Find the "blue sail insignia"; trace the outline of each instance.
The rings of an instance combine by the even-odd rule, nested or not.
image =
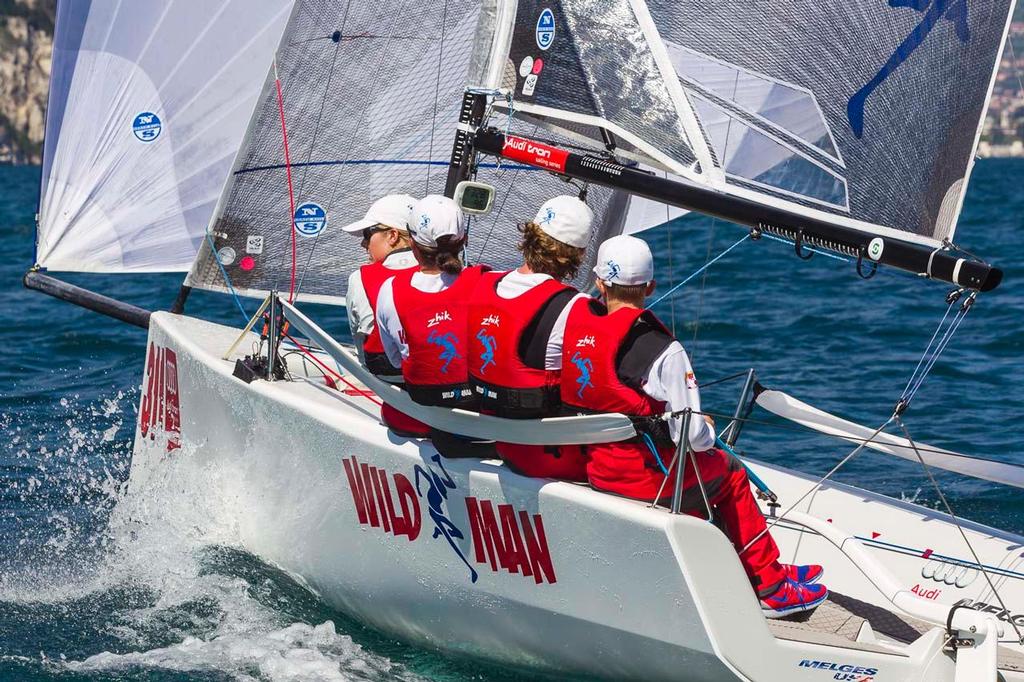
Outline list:
[[[920,22],[901,43],[890,58],[885,62],[876,75],[850,98],[847,108],[848,118],[852,129],[857,138],[862,138],[864,123],[864,110],[868,98],[925,40],[937,23],[943,18],[953,23],[955,35],[963,43],[967,43],[970,39],[968,20],[967,0],[889,0],[889,5],[894,8],[910,8],[923,14]]]

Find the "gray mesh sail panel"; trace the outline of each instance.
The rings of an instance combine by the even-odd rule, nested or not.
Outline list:
[[[938,239],[951,237],[991,77],[997,61],[1011,0],[849,0],[837,3],[797,0],[785,3],[677,0],[651,0],[647,4],[663,41],[730,182],[871,223]]]
[[[301,215],[304,206],[321,219],[322,227],[297,231],[297,278],[302,299],[342,302],[349,272],[367,260],[357,237],[341,231],[343,226],[362,217],[372,201],[388,193],[405,192],[417,197],[443,190],[476,22],[474,0],[449,0],[445,3],[409,3],[379,0],[355,3],[327,0],[304,0],[296,4],[277,56],[287,129],[296,207]],[[271,71],[211,228],[214,244],[234,288],[243,294],[260,295],[271,289],[290,289],[293,219],[290,209],[281,125],[274,75]],[[225,290],[220,268],[207,242],[201,250],[187,282],[193,286]]]
[[[466,0],[416,4],[380,1],[355,3],[307,0],[297,3],[277,57],[287,126],[296,208],[313,212],[312,229],[296,230],[299,299],[342,303],[349,273],[367,260],[357,237],[343,232],[341,227],[361,218],[371,203],[384,194],[403,192],[417,197],[443,191],[475,31],[477,2]],[[225,291],[222,265],[235,289],[243,295],[261,296],[273,288],[286,293],[290,287],[293,231],[276,86],[271,72],[210,232],[217,254],[205,243],[187,280],[193,286]],[[507,164],[500,168],[486,158],[477,177],[498,187],[495,211],[472,222],[467,259],[502,269],[519,265],[517,223],[533,218],[542,201],[556,194],[577,191],[548,173]],[[593,189],[588,200],[599,219],[598,236],[619,232],[626,199],[605,189]],[[534,124],[515,122],[512,131],[536,132]],[[586,266],[579,284],[588,282]],[[504,117],[491,123],[505,127]]]
[[[627,0],[573,0],[569,2],[523,0],[518,3],[516,21],[509,58],[516,75],[514,96],[516,101],[548,107],[570,115],[585,115],[615,124],[676,161],[688,165],[695,162],[683,125],[639,24]],[[548,47],[542,48],[544,30],[539,25],[548,14],[553,17],[554,31]],[[540,59],[541,67],[532,73],[523,64],[534,64]]]

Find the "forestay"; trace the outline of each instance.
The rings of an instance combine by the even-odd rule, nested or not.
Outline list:
[[[128,272],[188,270],[238,146],[288,14],[291,0],[226,0],[222,2],[123,2],[95,0],[58,3],[44,148],[36,263],[50,270]]]
[[[358,237],[342,232],[343,225],[361,218],[371,203],[382,195],[404,191],[416,197],[444,191],[452,145],[471,66],[480,4],[478,0],[449,0],[443,3],[409,3],[387,0],[353,3],[336,0],[302,0],[296,4],[276,56],[281,89],[280,103],[273,71],[269,74],[229,181],[210,226],[211,245],[204,244],[186,283],[199,288],[227,291],[224,273],[238,294],[263,297],[270,290],[291,291],[293,275],[298,300],[343,303],[349,273],[367,260]],[[476,178],[498,187],[493,213],[471,221],[467,260],[504,268],[518,264],[516,224],[534,217],[541,202],[553,195],[578,191],[550,174],[510,164],[483,163]],[[595,243],[622,230],[627,199],[605,188],[591,188],[587,200],[597,216]],[[287,135],[294,204],[292,209],[282,127],[281,108]],[[511,130],[526,134],[539,133],[536,123],[514,120]],[[583,265],[578,284],[586,284],[590,263]],[[507,126],[503,116],[491,116],[493,125]],[[292,262],[292,236],[295,240],[295,267]]]
[[[571,2],[520,0],[512,20],[494,22],[494,33],[509,35],[507,50],[497,39],[486,86],[512,90],[518,115],[583,139],[600,140],[602,129],[613,134],[617,157],[648,163],[730,195],[862,231],[932,246],[953,235],[1014,0],[854,0],[827,4],[808,0],[771,4],[726,0],[711,3],[692,0],[575,0]]]

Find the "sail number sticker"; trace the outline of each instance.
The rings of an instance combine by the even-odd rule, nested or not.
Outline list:
[[[293,224],[296,231],[303,236],[310,236],[314,237],[319,235],[325,227],[327,222],[327,215],[323,207],[316,203],[312,202],[307,202],[300,205],[295,212]]]
[[[505,138],[502,155],[509,159],[555,171],[564,171],[568,155],[567,151],[534,141],[510,135]]]
[[[162,130],[162,123],[159,117],[154,112],[141,112],[134,117],[132,125],[132,130],[135,137],[139,140],[146,143],[155,141],[159,136]]]
[[[542,50],[548,50],[553,42],[555,35],[555,22],[554,15],[551,9],[545,7],[540,14],[537,21],[535,34],[537,46]]]

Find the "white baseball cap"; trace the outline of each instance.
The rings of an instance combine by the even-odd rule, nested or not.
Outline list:
[[[437,247],[438,239],[444,236],[453,236],[457,241],[466,235],[464,216],[456,203],[450,198],[440,195],[433,194],[427,196],[415,203],[408,217],[409,232],[417,243],[429,247]]]
[[[407,231],[407,221],[409,213],[416,202],[415,198],[407,194],[390,194],[379,199],[371,205],[364,218],[343,227],[344,232],[359,233],[368,228],[380,225],[401,230]]]
[[[600,245],[595,266],[593,270],[597,277],[606,284],[614,284],[628,286],[643,284],[653,281],[654,275],[653,257],[649,247],[645,241],[629,235],[619,235],[608,239]]]
[[[593,220],[593,212],[585,203],[576,197],[567,195],[560,195],[549,200],[543,204],[537,214],[535,221],[541,230],[553,238],[565,244],[579,248],[584,248],[588,246],[591,236],[591,227]]]

